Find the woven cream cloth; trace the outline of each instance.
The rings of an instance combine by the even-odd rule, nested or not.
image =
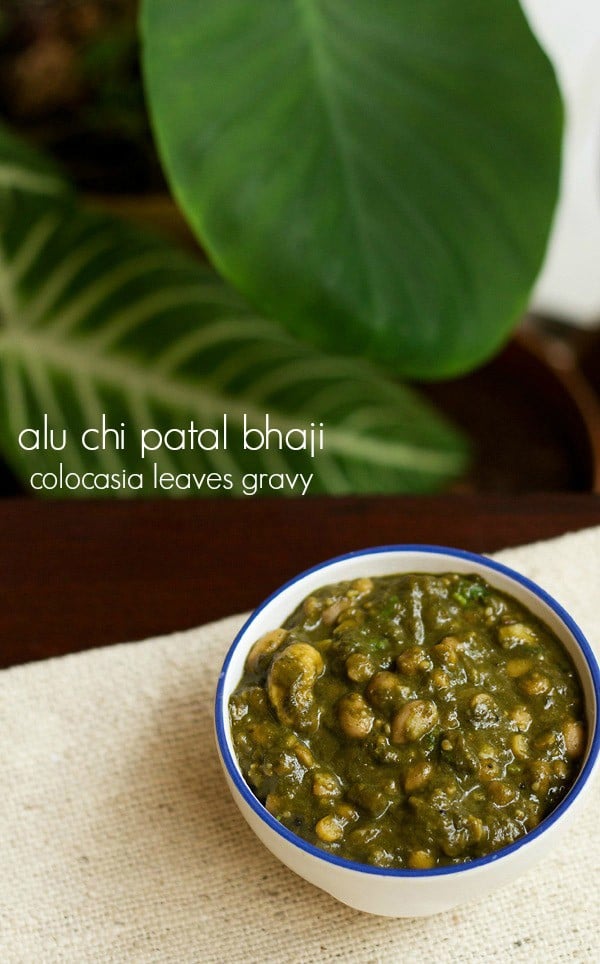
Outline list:
[[[0,674],[0,960],[2,964],[60,962],[177,962],[372,962],[591,961],[600,961],[600,838],[597,788],[584,816],[559,847],[519,881],[483,901],[434,918],[392,921],[355,912],[292,874],[265,850],[243,821],[229,795],[217,760],[212,731],[213,692],[221,660],[243,617],[237,616],[198,629],[141,643],[122,645],[9,670]],[[593,643],[600,641],[600,528],[501,553],[498,557],[537,580],[567,606]]]

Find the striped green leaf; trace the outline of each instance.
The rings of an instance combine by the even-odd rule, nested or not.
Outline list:
[[[430,491],[462,471],[466,448],[456,432],[409,390],[388,380],[366,364],[326,356],[300,344],[274,324],[256,316],[212,271],[165,244],[109,217],[81,212],[73,201],[12,188],[0,192],[0,448],[25,482],[34,471],[56,472],[61,462],[66,473],[144,473],[143,494],[216,495],[215,489],[156,491],[150,465],[156,460],[160,472],[232,475],[232,494],[242,494],[241,479],[247,473],[281,474],[314,473],[310,493]],[[317,421],[325,423],[325,450],[313,459],[300,451],[243,451],[242,425],[263,427],[268,412],[272,426],[285,431]],[[163,433],[175,428],[221,428],[224,413],[228,416],[227,449],[164,451],[141,458],[138,444],[142,428],[154,428]],[[100,426],[103,413],[111,427],[126,426],[126,449],[84,450],[78,440],[87,428]],[[65,450],[25,452],[17,442],[22,429],[41,426],[45,414],[58,442],[64,429],[69,438]],[[53,496],[98,496],[102,491],[47,491]]]
[[[33,149],[16,137],[0,124],[0,194],[14,188],[47,197],[66,196],[72,192],[70,186],[50,160]]]
[[[176,195],[216,266],[257,308],[324,349],[369,357],[408,377],[446,377],[472,368],[498,349],[521,314],[542,259],[558,190],[562,117],[560,97],[551,66],[533,36],[517,0],[167,0],[144,0],[142,20],[146,84],[156,133],[166,171]]]

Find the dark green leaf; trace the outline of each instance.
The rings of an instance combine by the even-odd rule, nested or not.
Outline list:
[[[437,378],[461,372],[482,361],[501,345],[523,310],[543,256],[558,188],[562,111],[552,68],[535,40],[517,0],[179,0],[144,0],[142,21],[147,92],[163,162],[175,194],[219,270],[263,312],[286,324],[292,332],[328,350],[371,357],[410,377]]]

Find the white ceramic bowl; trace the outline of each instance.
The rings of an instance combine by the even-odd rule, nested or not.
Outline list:
[[[535,583],[504,566],[479,555],[442,547],[409,545],[373,548],[336,558],[306,571],[274,593],[251,616],[233,642],[225,660],[218,682],[215,709],[215,723],[218,751],[232,795],[247,822],[267,848],[294,872],[351,907],[375,914],[393,917],[427,916],[484,895],[514,878],[547,852],[579,812],[597,764],[600,747],[599,713],[600,695],[600,672],[595,658],[583,634],[563,608]],[[262,806],[243,778],[234,752],[229,723],[228,702],[243,673],[245,659],[251,645],[264,633],[280,626],[308,594],[325,585],[364,576],[379,576],[407,572],[479,574],[492,585],[513,595],[553,630],[571,656],[582,682],[588,725],[588,746],[577,780],[555,810],[533,830],[509,846],[466,864],[428,870],[381,869],[330,855],[289,831]]]

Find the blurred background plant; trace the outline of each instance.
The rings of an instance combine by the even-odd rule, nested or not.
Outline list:
[[[191,413],[206,422],[235,399],[247,405],[253,400],[247,389],[261,371],[248,369],[236,384],[220,384],[207,411],[205,394],[216,358],[182,352],[174,379],[155,393],[157,348],[176,357],[178,340],[193,338],[195,330],[221,322],[232,307],[258,331],[253,350],[272,364],[274,342],[292,370],[308,357],[330,371],[330,382],[319,387],[326,395],[341,378],[348,389],[347,407],[337,411],[310,409],[310,398],[254,398],[261,407],[278,403],[281,418],[327,418],[341,426],[350,420],[352,407],[368,409],[358,446],[355,434],[341,440],[314,491],[427,491],[452,483],[459,489],[509,491],[592,488],[597,482],[599,450],[596,398],[582,374],[595,376],[594,345],[545,322],[542,340],[539,325],[473,373],[418,387],[419,395],[375,368],[316,354],[304,342],[316,334],[292,324],[299,342],[261,318],[202,265],[214,239],[204,236],[198,202],[186,198],[178,158],[194,181],[194,165],[177,144],[166,168],[196,232],[196,239],[170,198],[152,137],[142,85],[137,27],[138,3],[124,0],[4,0],[0,8],[0,107],[6,120],[21,136],[54,156],[92,207],[132,219],[138,227],[123,229],[103,213],[86,215],[66,189],[59,198],[30,199],[10,186],[3,199],[3,233],[11,258],[23,261],[25,234],[15,227],[29,209],[29,226],[43,223],[51,208],[58,221],[44,243],[54,245],[54,261],[31,259],[28,271],[9,279],[15,304],[23,310],[48,290],[60,266],[72,265],[78,246],[104,232],[106,243],[72,279],[38,317],[39,339],[0,350],[0,368],[4,361],[5,411],[1,436],[3,453],[13,468],[4,472],[4,492],[20,491],[33,465],[14,449],[15,419],[7,420],[17,384],[29,418],[43,411],[43,400],[53,403],[57,423],[76,427],[97,418],[100,411],[122,413],[139,425],[145,418],[169,427]],[[161,2],[151,5],[165,17],[166,33],[152,27],[158,48],[165,46],[163,72],[156,70],[154,79],[173,104],[177,136],[193,141],[199,123],[179,92],[183,76],[210,113],[223,93],[217,84],[212,92],[192,64],[184,74],[173,71],[167,42],[176,5]],[[73,322],[62,348],[61,364],[47,354],[48,336],[66,309]],[[216,249],[210,253],[237,285],[279,322],[277,306],[269,311],[269,291],[257,292],[229,269]],[[119,284],[118,266],[145,257],[151,249],[155,267]],[[118,340],[105,334],[129,310],[142,320]],[[172,273],[196,294],[161,309],[165,295],[173,298]],[[196,287],[208,284],[218,287],[219,296],[199,305]],[[111,290],[117,293],[86,308],[85,290]],[[167,468],[192,471],[199,459],[174,456]],[[425,402],[428,398],[462,430],[462,437]],[[117,457],[111,467],[135,470],[136,462]],[[517,319],[504,318],[496,349]],[[161,232],[170,242],[154,241],[140,226]],[[157,127],[173,124],[159,103]],[[418,462],[408,469],[401,459],[407,447]],[[195,16],[198,5],[183,3],[178,14]],[[374,460],[363,457],[373,439],[379,448]],[[471,438],[471,461],[467,472],[464,437]],[[123,375],[119,384],[104,377],[109,368]],[[186,404],[173,402],[185,382]],[[95,388],[85,396],[80,387],[85,380]],[[88,463],[98,471],[108,466],[91,458]],[[188,249],[188,255],[176,253],[171,241]],[[246,356],[249,342],[233,346]],[[302,389],[314,400],[314,384]],[[5,161],[15,146],[8,138]],[[158,305],[146,310],[154,293]],[[475,358],[462,368],[474,368]]]
[[[139,193],[164,189],[164,180],[156,154],[145,108],[138,52],[137,25],[137,3],[133,0],[3,0],[0,10],[0,109],[14,128],[59,159],[68,173],[82,189],[115,193]]]

